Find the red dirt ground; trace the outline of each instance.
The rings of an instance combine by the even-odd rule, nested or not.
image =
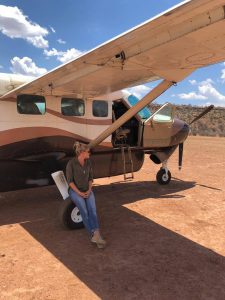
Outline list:
[[[107,248],[100,250],[91,245],[84,230],[72,231],[65,230],[60,226],[57,216],[58,208],[62,200],[55,186],[0,194],[0,299],[109,299],[152,299],[156,300],[197,299],[225,299],[225,147],[225,138],[190,137],[185,145],[183,169],[179,173],[177,165],[177,151],[168,163],[173,177],[169,186],[159,186],[155,181],[155,175],[159,167],[151,163],[147,156],[141,171],[135,173],[135,179],[131,182],[122,182],[123,176],[95,180],[95,192],[102,231],[107,241]]]

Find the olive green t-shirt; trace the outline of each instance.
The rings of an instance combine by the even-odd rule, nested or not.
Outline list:
[[[68,163],[66,169],[66,175],[68,184],[70,184],[72,182],[75,184],[78,189],[82,192],[86,192],[89,188],[89,181],[92,181],[93,179],[93,173],[91,163],[89,159],[85,160],[85,162],[83,166],[82,167],[77,158],[72,158]]]

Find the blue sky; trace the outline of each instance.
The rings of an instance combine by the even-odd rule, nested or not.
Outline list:
[[[5,73],[15,73],[34,76],[38,76],[90,49],[143,22],[161,12],[179,3],[181,1],[171,0],[163,0],[159,1],[149,0],[106,0],[84,0],[80,1],[68,0],[61,1],[45,0],[22,0],[14,1],[9,0],[0,2],[0,72]],[[211,103],[220,106],[225,106],[225,64],[221,63],[197,71],[175,87],[173,87],[158,99],[159,103],[170,102],[183,104],[204,105]],[[133,88],[131,91],[141,97],[155,85],[151,82],[150,84]]]

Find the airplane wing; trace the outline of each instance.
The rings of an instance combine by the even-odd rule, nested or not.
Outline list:
[[[183,79],[198,68],[225,60],[225,0],[188,0],[157,16],[94,49],[77,58],[18,88],[2,96],[1,98],[14,97],[18,94],[35,94],[54,95],[59,96],[64,95],[78,97],[93,97],[161,78],[170,81],[177,82]]]

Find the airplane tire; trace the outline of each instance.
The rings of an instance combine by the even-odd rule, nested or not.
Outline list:
[[[60,222],[63,226],[65,228],[72,230],[76,229],[80,229],[84,227],[83,221],[79,211],[75,204],[74,204],[70,198],[65,199],[67,200],[62,201],[62,202],[59,209],[59,216]]]
[[[168,173],[166,176],[166,172],[165,169],[161,168],[158,172],[156,176],[156,178],[157,182],[161,185],[165,185],[170,183],[169,182],[171,181],[171,173],[168,169]]]

